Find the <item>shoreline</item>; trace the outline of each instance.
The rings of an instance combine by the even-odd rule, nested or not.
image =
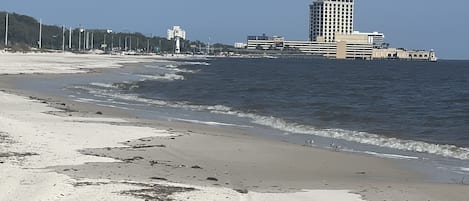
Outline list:
[[[172,195],[182,199],[189,197],[195,200],[203,200],[209,196],[229,197],[233,200],[239,200],[245,196],[257,198],[286,196],[293,200],[295,196],[307,198],[323,195],[330,196],[336,193],[344,197],[335,200],[466,200],[468,187],[463,185],[438,184],[428,183],[411,171],[405,170],[389,160],[355,154],[330,151],[300,146],[253,136],[239,129],[175,122],[136,119],[124,111],[90,104],[79,103],[63,98],[37,94],[40,100],[30,101],[24,98],[0,92],[2,97],[10,98],[20,103],[14,104],[2,99],[1,103],[19,106],[27,105],[31,108],[42,108],[26,113],[31,116],[40,116],[47,119],[53,117],[54,125],[69,124],[67,119],[73,118],[71,127],[73,139],[80,139],[82,131],[89,123],[97,127],[95,131],[119,132],[122,127],[128,129],[129,134],[121,133],[119,139],[105,132],[101,132],[101,137],[115,141],[109,145],[100,141],[91,147],[85,146],[80,149],[80,153],[72,150],[67,154],[88,158],[80,164],[69,164],[52,160],[45,168],[62,177],[66,175],[76,181],[91,180],[90,184],[102,181],[111,181],[101,186],[116,185],[130,187],[125,182],[130,183],[134,182],[147,185],[171,182],[189,184],[189,188],[202,188],[202,194],[198,191]],[[5,122],[22,123],[21,120],[35,120],[27,123],[33,126],[43,123],[34,119],[29,119],[18,110],[0,113]],[[24,138],[23,134],[14,134],[16,129],[12,128],[6,133],[14,138],[20,136]],[[14,86],[9,86],[14,90],[7,93],[19,93],[23,96],[36,96],[25,92],[15,91]],[[84,185],[87,190],[94,189],[97,185]],[[151,138],[157,128],[161,135]],[[139,134],[132,129],[145,130]],[[49,106],[58,107],[64,111],[53,109]],[[50,132],[48,127],[38,129]],[[138,197],[138,192],[129,194]],[[20,79],[29,76],[21,74]],[[51,109],[53,113],[43,114]],[[1,89],[9,88],[0,84]],[[208,145],[218,145],[211,149]],[[61,141],[47,142],[53,144]],[[51,133],[43,135],[51,137]],[[30,156],[32,160],[38,156]],[[70,136],[60,136],[66,139]],[[172,174],[160,174],[166,172]]]

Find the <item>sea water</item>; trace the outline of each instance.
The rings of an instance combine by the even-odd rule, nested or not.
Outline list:
[[[338,151],[356,152],[380,157],[407,160],[423,161],[429,170],[433,167],[461,175],[469,174],[469,61],[440,61],[436,63],[403,61],[351,61],[316,59],[240,59],[218,58],[201,61],[180,61],[148,63],[131,70],[117,70],[97,78],[72,82],[68,81],[66,87],[61,88],[76,100],[126,109],[146,118],[162,118],[167,120],[206,124],[214,126],[232,126],[249,130],[253,133],[282,139],[294,143],[331,149]],[[459,177],[453,175],[451,179]]]

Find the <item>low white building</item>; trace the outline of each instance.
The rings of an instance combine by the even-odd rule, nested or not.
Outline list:
[[[265,50],[263,51],[272,50],[296,50],[303,53],[330,58],[343,59],[355,59],[372,60],[372,45],[367,42],[368,38],[362,35],[359,35],[340,42],[331,42],[309,41],[288,41],[282,37],[261,35],[263,36],[248,36],[247,45],[247,49],[256,50]],[[343,36],[349,36],[348,34]]]
[[[407,60],[428,61],[437,61],[438,59],[436,56],[435,52],[432,50],[429,51],[425,50],[408,50],[401,48],[388,48],[386,49],[373,49],[373,59],[392,60]]]
[[[356,32],[353,34],[335,34],[335,42],[305,41],[286,41],[283,37],[269,36],[264,35],[260,36],[248,36],[247,45],[247,49],[254,50],[264,50],[262,51],[275,50],[279,51],[286,50],[295,50],[307,54],[322,56],[329,58],[342,59],[358,59],[369,60],[378,59],[395,60],[393,59],[402,60],[438,61],[434,50],[427,51],[423,50],[409,50],[394,48],[388,48],[384,41],[384,34],[375,32],[373,33],[362,33]]]
[[[240,49],[244,49],[248,46],[247,45],[246,43],[235,43],[234,46],[235,48]]]

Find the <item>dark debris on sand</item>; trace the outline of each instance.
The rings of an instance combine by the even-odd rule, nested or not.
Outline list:
[[[14,142],[11,137],[6,134],[8,133],[2,132],[0,130],[0,144],[13,144]]]
[[[22,158],[24,157],[31,156],[39,155],[36,153],[27,152],[23,153],[12,152],[8,152],[6,153],[0,153],[0,158],[19,157]]]
[[[207,179],[205,180],[212,181],[218,181],[218,179],[214,177],[207,177]]]
[[[121,192],[121,194],[135,196],[135,197],[150,201],[172,201],[175,200],[169,197],[175,193],[179,193],[193,191],[197,189],[191,188],[179,187],[167,186],[155,184],[137,184],[140,186],[144,187],[143,189],[135,190],[130,190]],[[136,184],[129,183],[129,184],[134,185]]]
[[[143,189],[121,191],[120,194],[125,195],[133,196],[147,201],[172,201],[175,200],[169,197],[175,193],[178,193],[194,191],[197,189],[193,188],[179,187],[172,186],[168,186],[157,184],[136,183],[132,182],[78,182],[74,184],[75,187],[92,186],[96,186],[112,184],[123,184],[141,187]]]
[[[233,189],[237,192],[243,194],[248,194],[248,190],[246,189]]]

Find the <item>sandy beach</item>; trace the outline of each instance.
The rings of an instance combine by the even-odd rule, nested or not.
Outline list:
[[[404,165],[392,160],[292,144],[278,140],[262,138],[251,134],[242,128],[231,128],[214,125],[206,125],[187,122],[176,122],[137,118],[121,110],[77,102],[65,98],[16,90],[13,82],[40,74],[65,74],[86,73],[97,69],[116,68],[172,58],[153,57],[59,54],[22,54],[0,53],[0,200],[201,200],[255,200],[380,201],[384,200],[441,201],[466,201],[469,196],[468,185],[432,183],[426,176],[408,169]]]

